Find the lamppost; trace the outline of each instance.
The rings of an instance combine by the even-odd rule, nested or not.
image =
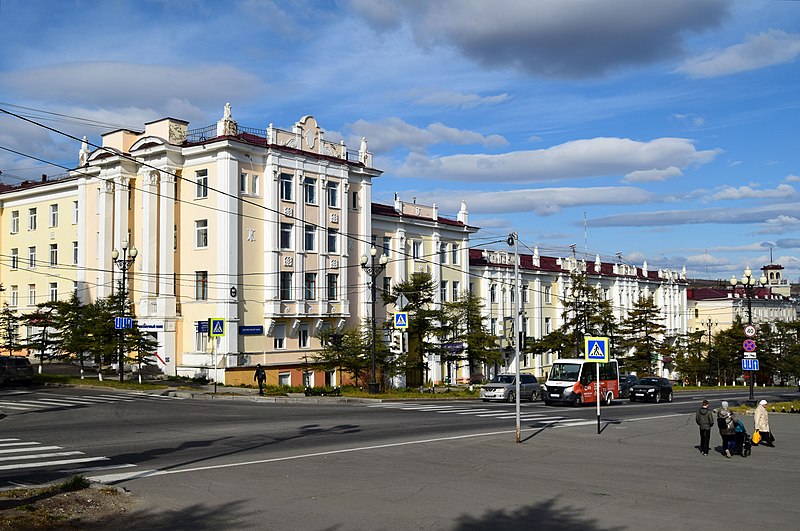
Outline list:
[[[372,330],[371,353],[371,381],[368,387],[369,393],[374,394],[378,393],[379,389],[379,385],[376,380],[376,319],[375,315],[376,293],[376,279],[386,268],[388,262],[388,258],[385,254],[380,257],[376,265],[377,249],[373,246],[370,250],[370,256],[362,255],[360,259],[360,263],[363,270],[370,276],[371,282],[371,304]]]
[[[120,301],[121,301],[121,315],[123,323],[125,322],[127,302],[127,272],[133,264],[139,251],[134,246],[128,251],[128,240],[121,241],[122,257],[117,249],[113,249],[111,255],[114,264],[121,270],[122,275]],[[119,372],[120,382],[124,381],[124,344],[125,324],[120,329],[118,355]]]
[[[751,270],[748,266],[744,271],[743,277],[741,279],[741,284],[744,289],[747,300],[748,316],[748,325],[753,325],[752,314],[752,300],[753,292],[757,285],[761,287],[765,286],[768,281],[766,277],[763,273],[757,282]],[[749,372],[749,404],[755,405],[754,392],[754,375],[752,369]],[[734,290],[739,282],[735,275],[730,278],[730,284]]]

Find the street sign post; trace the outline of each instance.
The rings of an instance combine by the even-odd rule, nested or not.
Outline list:
[[[743,348],[745,352],[755,352],[756,350],[756,343],[754,340],[750,339],[746,339],[743,343]]]
[[[596,363],[595,395],[597,422],[597,433],[601,434],[601,419],[600,404],[601,400],[600,395],[601,390],[600,377],[600,362],[609,362],[609,347],[608,349],[609,339],[606,337],[596,337],[584,336],[585,359],[588,361],[595,361]]]

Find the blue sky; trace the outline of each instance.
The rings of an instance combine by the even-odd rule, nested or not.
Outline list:
[[[518,230],[524,251],[538,245],[542,254],[565,257],[574,243],[580,255],[612,261],[619,252],[625,262],[654,268],[686,269],[691,277],[723,278],[772,262],[782,264],[790,281],[800,282],[800,175],[797,134],[800,129],[800,1],[780,0],[439,0],[241,1],[159,0],[128,2],[109,0],[42,1],[0,0],[0,107],[97,142],[101,132],[125,126],[139,131],[145,122],[168,116],[185,119],[195,128],[215,123],[228,101],[240,126],[290,128],[302,115],[315,115],[330,141],[342,139],[353,149],[364,135],[383,175],[375,183],[375,200],[389,203],[396,191],[402,199],[437,204],[443,214],[455,216],[462,199],[468,203],[471,224],[481,227],[475,246]],[[78,144],[5,115],[0,116],[0,177],[5,183],[63,170],[12,153],[9,149],[69,167],[77,163]]]

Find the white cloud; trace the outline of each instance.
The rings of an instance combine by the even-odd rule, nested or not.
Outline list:
[[[654,169],[646,170],[639,170],[628,173],[622,181],[626,183],[641,182],[664,181],[677,176],[683,175],[683,172],[679,168],[672,166],[661,170]]]
[[[771,198],[772,199],[790,199],[798,196],[797,190],[792,186],[785,184],[781,184],[774,189],[768,190],[761,190],[748,186],[733,187],[729,186],[723,186],[711,197],[715,200],[725,201],[730,200]]]
[[[707,53],[684,63],[678,70],[694,78],[704,78],[724,76],[741,72],[754,70],[778,64],[790,62],[800,55],[800,34],[791,34],[778,30],[770,30],[764,33],[748,36],[744,43],[734,45],[724,49]]]
[[[357,137],[367,137],[370,150],[375,153],[385,152],[400,147],[405,147],[412,151],[424,151],[429,145],[444,143],[459,145],[468,145],[473,144],[488,147],[508,145],[506,139],[500,135],[491,135],[485,136],[477,132],[459,129],[447,126],[441,123],[432,123],[425,129],[414,126],[399,118],[389,118],[380,122],[371,122],[364,120],[359,120],[352,124],[351,128]]]
[[[430,92],[426,91],[415,98],[414,104],[450,107],[466,109],[487,105],[496,105],[509,100],[510,96],[506,93],[489,96],[483,96],[476,94],[470,94],[458,92],[438,91]]]
[[[763,227],[755,232],[755,234],[781,234],[792,231],[800,231],[800,218],[791,216],[781,215],[764,221]]]
[[[405,176],[481,182],[487,180],[524,183],[624,174],[639,171],[666,170],[672,167],[681,168],[708,163],[716,157],[720,149],[698,151],[691,140],[678,138],[661,138],[646,142],[620,138],[600,138],[578,140],[539,150],[518,151],[495,155],[491,154],[464,154],[430,158],[425,158],[413,153],[397,171],[398,175]]]
[[[691,113],[685,114],[673,114],[671,117],[673,121],[680,123],[687,123],[694,127],[699,127],[704,126],[705,122],[704,118],[695,114]]]
[[[534,2],[527,0],[439,0],[435,2],[424,2],[413,0],[373,3],[359,0],[351,2],[351,7],[380,31],[395,29],[401,22],[410,27],[419,45],[426,48],[440,46],[454,49],[472,61],[494,68],[513,68],[525,73],[560,78],[582,78],[600,75],[622,66],[643,65],[682,54],[685,35],[717,27],[730,7],[728,0],[672,0],[668,2],[643,2],[639,0],[541,0]]]
[[[435,203],[445,211],[457,211],[462,200],[466,201],[470,213],[487,214],[522,212],[532,212],[543,216],[555,214],[565,207],[596,205],[620,205],[639,204],[651,201],[656,198],[655,194],[633,187],[606,187],[584,188],[563,187],[557,188],[523,189],[492,192],[493,191],[474,191],[443,190],[428,192],[415,192],[414,194],[420,201],[428,204]]]
[[[790,175],[785,178],[786,183],[787,182],[800,182],[800,176],[796,175]]]
[[[724,224],[737,224],[760,223],[781,215],[800,217],[800,203],[794,202],[776,204],[751,208],[741,208],[725,207],[689,210],[671,210],[631,213],[607,216],[593,221],[594,226],[610,227],[673,226],[715,223]]]

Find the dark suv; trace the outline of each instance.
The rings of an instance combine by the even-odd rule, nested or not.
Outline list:
[[[14,356],[0,356],[0,384],[13,383],[31,384],[33,377],[33,368],[31,363],[26,357]]]
[[[630,389],[630,401],[641,400],[645,401],[652,400],[657,403],[663,400],[669,402],[673,402],[673,389],[671,383],[668,379],[659,377],[643,377]]]
[[[619,398],[629,398],[631,388],[638,382],[638,376],[631,374],[620,374],[619,379]]]

